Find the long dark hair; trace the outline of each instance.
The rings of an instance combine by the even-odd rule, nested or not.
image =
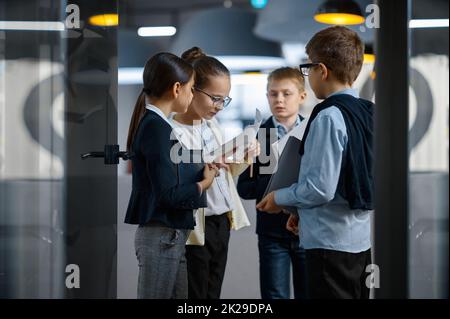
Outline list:
[[[210,76],[216,76],[223,75],[230,76],[230,72],[224,64],[217,59],[211,56],[206,55],[199,47],[193,47],[186,51],[181,55],[182,59],[183,59],[192,65],[195,71],[195,86],[199,88],[204,88],[207,84]]]
[[[144,86],[136,102],[130,123],[127,141],[127,150],[130,150],[135,135],[139,124],[145,111],[146,102],[145,101],[146,96],[150,98],[161,98],[177,81],[181,84],[187,84],[195,72],[192,66],[184,60],[172,53],[162,52],[153,56],[146,62],[143,74],[143,82]]]

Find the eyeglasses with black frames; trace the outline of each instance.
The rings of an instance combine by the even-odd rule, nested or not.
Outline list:
[[[303,76],[308,76],[309,74],[310,68],[315,67],[321,64],[322,63],[316,62],[318,63],[309,63],[301,64],[300,63],[299,68]],[[327,66],[327,68],[331,70],[332,69]]]
[[[224,108],[228,106],[232,100],[232,98],[227,96],[226,97],[214,96],[208,93],[203,90],[196,87],[193,87],[193,89],[206,95],[212,100],[214,106]]]

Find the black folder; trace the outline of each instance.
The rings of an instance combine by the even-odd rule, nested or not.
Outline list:
[[[272,175],[267,186],[264,196],[273,191],[283,188],[289,187],[293,184],[298,182],[298,178],[300,170],[301,156],[299,153],[299,151],[301,140],[295,137],[290,136],[278,160],[276,172]],[[291,213],[297,214],[297,208],[292,206],[283,206],[283,210],[284,209]]]

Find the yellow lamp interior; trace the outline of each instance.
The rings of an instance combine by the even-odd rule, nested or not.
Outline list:
[[[366,54],[365,52],[364,57],[363,63],[375,63],[375,55],[373,54]]]
[[[365,20],[363,16],[353,14],[339,13],[322,13],[320,14],[316,14],[314,17],[315,20],[320,23],[338,25],[351,25],[360,24],[364,22]]]
[[[101,15],[96,15],[92,16],[89,18],[89,22],[91,25],[100,26],[117,26],[119,22],[119,18],[118,14],[99,14]]]

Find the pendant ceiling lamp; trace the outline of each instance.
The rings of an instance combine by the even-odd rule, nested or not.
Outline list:
[[[118,26],[119,22],[119,15],[116,13],[107,13],[103,14],[100,14],[89,17],[89,20],[88,20],[90,24],[96,26],[107,27]]]
[[[340,25],[355,25],[364,23],[365,19],[362,13],[360,6],[355,2],[351,0],[327,0],[320,5],[314,17],[317,22],[325,24]]]
[[[367,43],[365,44],[364,57],[364,63],[366,64],[370,64],[368,63],[374,64],[375,62],[375,57],[373,44],[369,43]]]
[[[330,26],[319,22],[314,19],[319,7],[320,7],[324,0],[277,0],[275,1],[269,1],[266,7],[259,11],[256,25],[254,31],[256,35],[265,39],[281,42],[307,43],[312,36],[317,32]],[[364,42],[369,43],[374,41],[375,29],[367,28],[364,23],[357,25],[348,25],[347,27],[357,32]],[[354,0],[353,2],[358,4],[362,12],[365,12],[367,5],[372,4],[374,0]]]
[[[186,50],[194,46],[200,47],[206,54],[214,56],[220,60],[232,71],[243,71],[254,70],[258,71],[269,70],[281,66],[285,64],[280,44],[274,41],[267,40],[257,37],[253,32],[257,18],[257,14],[253,12],[238,8],[214,8],[196,12],[183,24],[179,26],[177,33],[171,48],[172,52],[179,55]]]

